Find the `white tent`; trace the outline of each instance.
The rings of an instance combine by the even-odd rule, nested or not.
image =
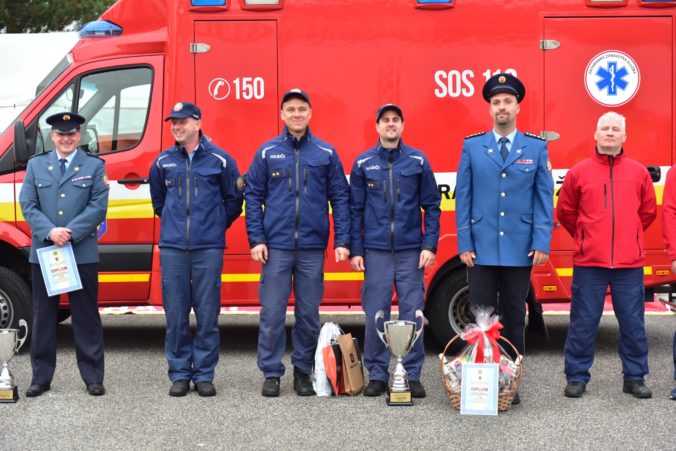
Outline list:
[[[0,131],[4,131],[34,98],[37,86],[57,63],[67,54],[77,41],[78,35],[74,32],[58,32],[56,33],[22,34],[0,34],[0,99]]]

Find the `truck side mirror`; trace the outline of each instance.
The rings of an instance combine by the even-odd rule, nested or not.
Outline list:
[[[658,166],[647,166],[647,169],[650,175],[652,182],[655,183],[659,182],[661,178],[661,168]]]
[[[17,166],[26,166],[28,159],[28,153],[26,136],[24,123],[21,119],[14,122],[14,161]]]

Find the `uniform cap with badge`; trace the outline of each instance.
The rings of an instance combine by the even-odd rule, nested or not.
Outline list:
[[[171,113],[165,119],[166,122],[172,119],[181,119],[192,118],[196,120],[201,120],[201,112],[199,108],[194,104],[189,102],[179,102],[174,105]]]
[[[304,91],[298,88],[295,88],[288,91],[283,95],[280,107],[283,107],[284,103],[293,98],[297,98],[306,102],[311,106],[310,98],[308,94]]]
[[[402,122],[404,121],[403,114],[403,113],[400,107],[394,104],[390,103],[388,104],[383,105],[377,110],[376,119],[376,123],[380,121],[385,112],[390,111],[392,111],[396,113],[400,118]]]
[[[53,131],[59,134],[69,134],[78,132],[80,129],[80,125],[84,123],[86,119],[82,116],[71,112],[62,112],[49,116],[46,120],[47,124],[51,125]]]
[[[491,97],[499,93],[508,93],[516,96],[518,103],[522,102],[526,93],[525,87],[519,79],[508,73],[498,73],[487,80],[482,91],[483,98],[488,102],[490,102]]]

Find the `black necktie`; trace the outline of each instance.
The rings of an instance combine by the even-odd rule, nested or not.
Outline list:
[[[506,144],[506,143],[510,141],[505,137],[501,137],[499,140],[500,145],[501,143],[500,152],[501,156],[503,160],[503,163],[507,158],[509,154]]]
[[[60,171],[62,176],[65,174],[66,170],[66,164],[67,160],[64,158],[63,158],[59,160],[60,162]]]

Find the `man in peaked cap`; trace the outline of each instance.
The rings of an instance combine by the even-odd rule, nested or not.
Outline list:
[[[109,192],[104,159],[89,155],[78,147],[81,127],[86,118],[71,112],[64,112],[47,117],[47,123],[52,126],[51,137],[56,147],[54,151],[41,154],[29,161],[19,200],[23,214],[32,232],[32,243],[30,256],[33,298],[33,317],[31,346],[32,382],[26,393],[27,397],[36,397],[49,390],[56,365],[56,332],[59,296],[48,296],[38,259],[37,250],[52,245],[61,247],[69,243],[72,247],[83,288],[68,293],[70,304],[77,361],[81,376],[90,395],[97,396],[104,394],[104,350],[102,329],[98,308],[98,248],[97,227],[105,220]]]
[[[521,355],[525,350],[524,330],[526,310],[525,306],[532,266],[544,264],[548,259],[552,229],[553,199],[553,180],[545,141],[536,136],[519,132],[516,127],[516,121],[525,93],[525,87],[515,76],[500,72],[489,79],[483,89],[483,96],[489,104],[489,113],[493,120],[493,130],[466,137],[458,169],[455,194],[458,252],[467,269],[471,305],[493,307],[499,313],[504,327],[501,334],[512,342]],[[520,402],[517,392],[513,403]]]

